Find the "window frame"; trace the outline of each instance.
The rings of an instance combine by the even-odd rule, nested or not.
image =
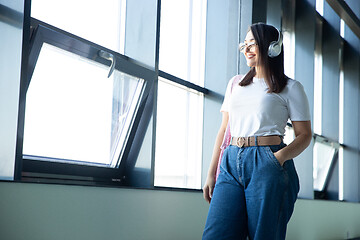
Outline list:
[[[127,74],[142,78],[145,80],[144,90],[138,104],[138,108],[135,114],[132,126],[129,132],[122,156],[119,160],[116,168],[105,167],[100,164],[87,164],[79,162],[57,162],[50,158],[44,157],[24,156],[21,152],[22,168],[21,173],[15,174],[23,180],[28,181],[45,182],[78,183],[86,185],[123,185],[130,166],[136,162],[136,158],[139,152],[146,128],[150,121],[151,113],[145,109],[150,107],[148,103],[152,98],[151,90],[157,77],[155,70],[137,61],[118,53],[69,33],[31,17],[30,22],[31,36],[29,44],[28,64],[26,77],[22,78],[22,89],[25,93],[21,97],[20,101],[25,104],[26,100],[26,92],[29,86],[43,43],[47,43],[51,45],[105,65],[109,66],[112,62],[103,58],[98,55],[99,50],[112,54],[116,59],[116,64],[115,68]],[[25,113],[25,109],[19,112],[19,117],[24,123]],[[23,138],[23,126],[20,137]]]
[[[159,69],[160,48],[161,30],[161,0],[158,0],[158,8],[157,12],[158,16],[157,23],[157,34],[156,57],[156,61],[155,65],[158,70],[157,86],[155,96],[156,94],[154,105],[154,124],[153,153],[153,159],[152,163],[156,165],[155,154],[155,149],[158,145],[156,143],[156,133],[157,115],[157,111],[158,84],[159,78],[163,78],[165,80],[185,88],[187,92],[192,92],[199,93],[203,94],[203,103],[206,97],[214,96],[215,98],[220,96],[221,100],[223,96],[205,87],[205,70],[206,66],[205,62],[206,46],[204,49],[204,67],[203,71],[204,83],[204,87],[198,84],[191,81],[191,78],[187,79],[178,76],[173,73],[166,72],[165,69]],[[202,191],[198,188],[194,188],[171,186],[154,186],[155,178],[155,168],[153,171],[153,185],[154,189],[177,189],[193,191]],[[192,16],[191,18],[192,10],[192,0],[188,3],[190,4],[189,25],[193,24],[192,23]],[[200,182],[202,182],[203,172],[202,167],[203,163],[203,159],[198,159],[201,163],[200,172]],[[205,20],[205,28],[207,28],[207,17]],[[207,9],[208,0],[204,0],[206,1],[206,7]],[[201,114],[205,115],[204,114],[204,107]],[[206,41],[206,29],[205,32],[205,43]],[[188,38],[188,41],[191,42],[191,38]],[[187,30],[191,31],[191,27]],[[204,123],[201,127],[204,128]],[[188,34],[191,35],[191,32]],[[193,43],[189,43],[190,45]]]
[[[27,3],[28,13],[24,18],[24,28],[28,25],[28,31],[24,30],[23,45],[24,57],[22,61],[23,66],[20,93],[20,100],[18,128],[18,139],[16,149],[16,160],[15,179],[18,181],[31,182],[93,186],[138,187],[152,189],[183,191],[202,191],[197,189],[170,187],[154,186],[154,165],[155,161],[154,148],[156,136],[155,131],[152,135],[152,147],[151,166],[150,173],[150,179],[139,179],[139,173],[135,173],[135,179],[131,179],[136,162],[147,130],[152,118],[154,132],[156,129],[157,83],[159,76],[170,81],[181,85],[192,91],[203,93],[204,97],[217,97],[222,100],[222,95],[209,89],[172,75],[163,71],[159,70],[159,50],[161,7],[161,0],[157,0],[156,25],[155,58],[155,63],[154,68],[150,66],[114,51],[106,48],[34,18],[30,17],[31,1],[25,0]],[[92,45],[95,48],[112,54],[117,57],[117,67],[120,62],[126,63],[127,71],[122,71],[131,75],[138,76],[132,72],[140,68],[144,70],[149,78],[141,103],[138,109],[137,117],[133,124],[135,130],[132,130],[127,142],[122,159],[118,168],[106,168],[95,164],[87,165],[75,163],[73,164],[65,162],[45,161],[30,157],[23,157],[22,151],[25,116],[26,92],[30,82],[36,63],[37,57],[41,50],[41,45],[36,38],[47,40],[52,39],[58,45],[50,44],[62,48],[61,42],[59,42],[56,37],[62,34],[78,42]],[[101,63],[109,66],[111,61],[101,58],[96,59]],[[39,25],[42,26],[40,30],[40,34],[35,34]],[[83,52],[74,52],[84,57]],[[51,32],[50,37],[46,34],[47,30]]]
[[[332,153],[330,158],[327,163],[327,167],[324,175],[325,175],[324,181],[322,185],[321,190],[318,190],[314,189],[314,198],[317,199],[327,199],[327,195],[329,183],[334,174],[334,167],[337,161],[339,161],[339,153],[340,149],[347,147],[343,144],[338,142],[339,141],[332,140],[322,135],[321,135],[314,133],[313,136],[314,142],[314,146],[315,148],[315,144],[321,144],[329,146],[332,148]],[[314,157],[314,162],[315,160],[315,155]]]

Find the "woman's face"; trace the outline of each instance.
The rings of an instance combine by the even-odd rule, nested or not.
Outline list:
[[[248,66],[250,67],[254,67],[256,66],[258,61],[259,51],[258,47],[256,44],[255,40],[251,31],[248,31],[248,32],[244,41],[245,46],[246,46],[242,51],[245,56],[247,63]]]

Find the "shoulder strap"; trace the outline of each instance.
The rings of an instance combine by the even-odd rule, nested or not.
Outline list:
[[[231,90],[232,93],[232,90],[236,83],[237,85],[241,80],[243,77],[243,75],[236,75],[232,83]]]

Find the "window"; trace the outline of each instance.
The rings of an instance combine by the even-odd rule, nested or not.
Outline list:
[[[29,71],[25,86],[26,109],[24,113],[23,154],[23,178],[32,181],[77,182],[94,185],[100,183],[120,185],[150,186],[201,189],[203,104],[204,96],[209,91],[202,87],[204,82],[206,13],[207,1],[176,1],[175,6],[172,1],[165,0],[161,1],[161,22],[157,21],[156,38],[153,47],[155,51],[154,68],[148,62],[122,55],[125,51],[130,56],[137,56],[138,52],[134,51],[133,38],[137,38],[136,30],[142,22],[126,11],[134,7],[131,2],[110,0],[105,3],[82,1],[74,3],[67,0],[50,4],[46,1],[34,0],[32,4],[31,37],[29,60]],[[147,145],[151,142],[151,157],[140,155],[146,158],[146,169],[139,167],[144,165],[144,159],[137,160],[143,140],[149,129],[155,131],[146,136]],[[147,178],[146,183],[140,183],[139,174]],[[152,11],[155,17],[160,9],[158,5]],[[179,28],[178,35],[174,35],[173,27]],[[68,14],[66,19],[62,18],[65,10]],[[145,54],[154,53],[149,48]],[[182,20],[187,22],[185,28]],[[153,127],[148,125],[154,121]],[[150,59],[152,55],[145,58]]]
[[[134,139],[146,100],[155,77],[155,72],[139,65],[120,54],[94,44],[37,20],[32,20],[34,30],[29,58],[30,71],[26,99],[25,124],[23,148],[24,166],[24,172],[31,172],[52,173],[60,175],[64,175],[64,168],[76,165],[87,166],[88,173],[82,172],[87,177],[95,177],[90,167],[101,168],[98,172],[109,181],[117,181],[121,176],[122,165],[126,164],[127,157],[133,146]],[[74,168],[70,167],[65,175],[76,175]],[[117,170],[103,175],[104,169],[112,169]],[[37,168],[39,161],[44,162],[41,168]]]
[[[334,31],[328,22],[324,20],[323,16],[324,1],[317,1],[317,10],[319,14],[316,14],[315,48],[314,63],[314,125],[315,141],[313,149],[313,171],[315,198],[325,199],[344,200],[344,165],[343,150],[344,128],[344,82],[343,59],[343,46],[344,22],[339,18],[340,32]],[[331,101],[337,102],[338,106],[334,108],[333,112],[328,109],[334,105]],[[330,69],[338,64],[340,69]],[[333,73],[338,72],[338,79]],[[330,120],[338,117],[338,119],[332,122]],[[334,50],[329,55],[329,49]],[[334,90],[334,89],[338,89],[338,94]],[[327,136],[332,136],[330,140]],[[326,79],[326,85],[323,84]]]
[[[65,31],[120,53],[124,54],[125,21],[126,17],[126,0],[89,1],[85,0],[79,0],[75,1],[69,0],[54,1],[40,0],[31,0],[31,16],[36,19],[40,20]]]
[[[331,168],[337,158],[338,149],[341,148],[339,144],[321,136],[315,134],[314,155],[313,169],[314,187],[315,193],[318,192],[325,194],[326,190],[327,183],[331,176],[332,172]]]
[[[191,0],[181,1],[161,0],[160,43],[159,69],[170,74],[203,87],[204,81],[205,49],[206,15],[207,0]]]
[[[82,57],[78,55],[44,43],[42,48],[27,92],[24,141],[24,155],[102,164],[108,166],[115,166],[121,154],[121,149],[124,144],[144,88],[144,80],[115,70],[111,77],[107,79],[108,71],[107,66]]]
[[[284,50],[284,71],[287,76],[293,79],[295,79],[295,2],[294,2],[287,1],[283,3],[283,7],[285,11],[283,12],[282,23],[283,46]]]
[[[205,89],[201,87],[204,83],[206,15],[206,0],[197,1],[178,1],[162,0],[161,8],[159,61],[160,77],[158,83],[157,112],[156,125],[155,168],[154,186],[176,187],[201,189],[202,138],[203,105]]]
[[[155,185],[159,186],[197,188],[201,188],[201,169],[202,147],[202,124],[203,94],[173,83],[161,77],[158,84],[157,124],[156,140],[155,171]]]

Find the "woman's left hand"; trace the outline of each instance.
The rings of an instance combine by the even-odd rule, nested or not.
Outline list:
[[[286,159],[283,158],[281,152],[279,151],[275,152],[274,151],[274,155],[276,159],[277,159],[281,166],[283,166],[284,162],[285,164]]]
[[[286,160],[292,159],[300,154],[309,144],[312,138],[311,123],[310,121],[292,121],[292,123],[295,135],[295,138],[290,144],[276,152],[274,152],[274,155],[279,162],[282,167]]]

